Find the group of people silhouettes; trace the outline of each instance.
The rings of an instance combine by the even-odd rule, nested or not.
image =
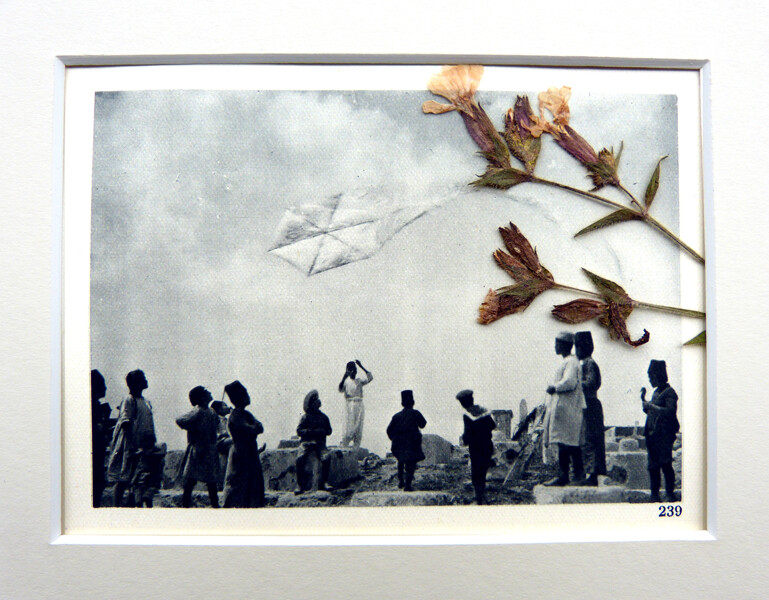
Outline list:
[[[557,477],[544,484],[550,486],[579,485],[598,486],[598,475],[606,475],[606,463],[603,410],[597,392],[601,385],[600,369],[592,357],[594,347],[591,333],[586,331],[573,334],[564,331],[555,338],[555,352],[563,357],[552,383],[546,390],[550,397],[546,406],[543,438],[546,458],[549,450],[557,447],[559,472]],[[651,501],[659,502],[662,473],[665,478],[666,500],[678,501],[675,492],[675,473],[673,467],[673,447],[680,427],[677,417],[677,394],[669,384],[666,363],[660,360],[651,360],[647,373],[650,383],[655,390],[650,401],[646,401],[646,388],[641,389],[642,408],[647,417],[644,429],[650,477]],[[573,346],[576,354],[571,354]]]
[[[257,438],[265,429],[249,410],[250,396],[244,385],[237,379],[223,388],[233,407],[213,399],[211,392],[201,385],[189,391],[190,411],[176,418],[176,424],[187,433],[187,446],[177,473],[183,486],[182,507],[191,507],[194,487],[200,482],[206,485],[212,508],[220,508],[218,491],[223,480],[223,506],[248,508],[265,506],[265,486]],[[593,347],[591,332],[561,333],[555,339],[555,352],[564,358],[547,390],[549,396],[542,423],[545,460],[557,448],[558,476],[544,484],[549,486],[598,485],[598,476],[606,474],[603,409],[596,393],[601,385],[601,371],[592,357]],[[99,371],[91,371],[93,451],[93,506],[99,507],[107,481],[114,482],[114,506],[150,507],[161,485],[165,445],[157,445],[152,407],[143,394],[149,385],[142,370],[131,371],[126,377],[129,394],[121,403],[116,421],[111,421],[109,405],[99,402],[106,394],[105,380]],[[647,373],[655,392],[647,403],[645,387],[641,391],[642,407],[647,416],[645,430],[652,501],[660,501],[659,490],[663,474],[668,501],[674,501],[673,447],[679,427],[677,416],[677,395],[668,383],[665,361],[652,360]],[[304,398],[302,415],[296,431],[300,443],[296,466],[296,494],[327,488],[330,460],[325,440],[333,433],[329,418],[322,412],[319,392],[313,388]],[[486,504],[486,478],[495,453],[491,434],[497,426],[490,412],[475,402],[472,390],[465,389],[455,396],[465,411],[463,441],[469,451],[471,479],[477,504]],[[415,405],[413,390],[401,391],[402,410],[393,416],[386,430],[398,468],[398,488],[412,492],[417,463],[424,459],[421,431],[428,422]],[[360,447],[364,418],[363,387],[373,380],[372,374],[358,360],[349,362],[337,390],[345,396],[346,424],[341,446]]]

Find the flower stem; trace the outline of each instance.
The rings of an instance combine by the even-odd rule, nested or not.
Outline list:
[[[680,239],[676,234],[671,231],[661,223],[649,215],[640,205],[633,195],[623,185],[617,187],[630,197],[631,201],[639,209],[636,210],[593,193],[561,183],[532,175],[528,181],[562,189],[582,196],[604,205],[613,207],[621,210],[634,212],[638,215],[638,219],[644,221],[670,239],[701,264],[705,264],[705,258]]]
[[[564,184],[539,177],[535,175],[531,175],[530,182],[539,183],[563,189],[590,199],[599,203],[619,209],[628,210],[626,206],[617,202],[608,199],[588,191],[583,190]]]
[[[692,257],[702,264],[705,264],[705,258],[685,243],[661,223],[646,213],[644,220],[645,221],[671,239]]]
[[[634,308],[642,308],[682,316],[694,318],[705,318],[706,313],[694,310],[649,303],[632,300]],[[599,293],[579,288],[558,283],[555,283],[553,288],[583,294],[600,299],[604,299],[604,296]]]
[[[626,194],[629,198],[632,204],[634,204],[642,214],[646,215],[646,210],[641,205],[631,192],[625,188],[622,184],[617,184],[616,187]]]

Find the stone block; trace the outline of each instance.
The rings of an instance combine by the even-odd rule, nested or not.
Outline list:
[[[164,489],[168,489],[176,487],[181,487],[182,482],[178,480],[179,470],[184,454],[184,450],[171,450],[166,453],[163,467],[163,471],[161,487]]]
[[[615,441],[606,441],[605,444],[605,448],[606,452],[615,452],[619,451],[619,443]]]
[[[645,502],[648,498],[648,492],[628,489],[618,486],[594,487],[551,487],[538,485],[532,490],[536,504],[576,504],[599,503],[634,503]]]
[[[637,440],[633,438],[620,438],[619,445],[619,452],[637,452],[639,449],[639,444]]]
[[[261,453],[260,457],[264,474],[266,489],[272,490],[293,491],[296,487],[296,474],[295,465],[297,457],[299,453],[298,449],[292,448],[279,448],[272,450],[267,450]]]
[[[365,458],[369,456],[370,452],[367,448],[359,447],[357,450],[357,454],[356,456],[357,460],[365,460]]]
[[[518,423],[520,424],[525,420],[529,413],[527,403],[525,399],[522,399],[519,405],[519,416]]]
[[[329,484],[335,487],[341,487],[360,477],[360,469],[356,452],[353,448],[348,448],[330,447],[328,450],[330,463],[328,481]]]
[[[607,473],[614,482],[620,483],[625,487],[629,489],[643,489],[648,490],[650,486],[650,481],[647,467],[648,463],[646,451],[636,451],[634,452],[607,452],[606,457],[607,469]]]
[[[452,504],[453,496],[447,492],[425,491],[404,492],[398,491],[385,491],[383,492],[359,492],[354,494],[350,499],[349,506],[364,507],[407,506],[439,506]]]
[[[496,429],[493,431],[492,436],[494,441],[507,441],[511,439],[511,427],[513,414],[513,410],[492,410],[491,414],[496,424]]]
[[[260,455],[265,478],[266,489],[282,491],[292,491],[296,489],[296,461],[300,450],[295,448],[279,448],[274,450],[267,450]],[[328,483],[336,488],[360,477],[360,471],[356,451],[352,448],[329,447],[328,451],[329,467]]]
[[[286,440],[281,440],[278,445],[278,449],[294,448],[298,448],[301,443],[301,439],[296,436]]]
[[[291,493],[281,493],[273,506],[280,508],[301,507],[320,507],[332,505],[334,498],[332,494],[326,491],[317,491],[313,492],[308,492],[298,495]]]
[[[422,436],[422,447],[425,459],[418,464],[423,466],[430,465],[447,464],[452,457],[453,449],[453,445],[447,440],[438,435],[429,433]]]

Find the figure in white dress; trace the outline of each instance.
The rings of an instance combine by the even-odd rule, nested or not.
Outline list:
[[[354,448],[360,447],[364,420],[363,387],[373,380],[373,375],[358,360],[347,362],[345,374],[338,387],[340,393],[344,394],[346,405],[346,423],[345,432],[341,444],[344,448],[352,442]],[[365,373],[365,377],[357,377],[357,366]]]

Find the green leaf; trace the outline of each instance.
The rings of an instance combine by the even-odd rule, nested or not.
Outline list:
[[[706,345],[706,331],[704,331],[699,334],[690,340],[684,343],[685,346],[694,345]]]
[[[640,215],[635,211],[628,209],[620,209],[602,218],[581,230],[573,236],[576,237],[611,225],[623,222],[641,219]]]
[[[660,170],[661,162],[668,157],[663,155],[659,160],[647,186],[645,194],[645,205],[648,210],[650,208],[655,197],[659,186]]]
[[[583,268],[583,272],[587,275],[605,298],[618,304],[627,306],[632,304],[632,300],[623,288],[614,282],[599,276]]]
[[[518,169],[510,168],[505,169],[493,168],[487,170],[482,176],[469,184],[478,187],[490,187],[505,190],[519,184],[530,180],[530,175],[527,173]]]

